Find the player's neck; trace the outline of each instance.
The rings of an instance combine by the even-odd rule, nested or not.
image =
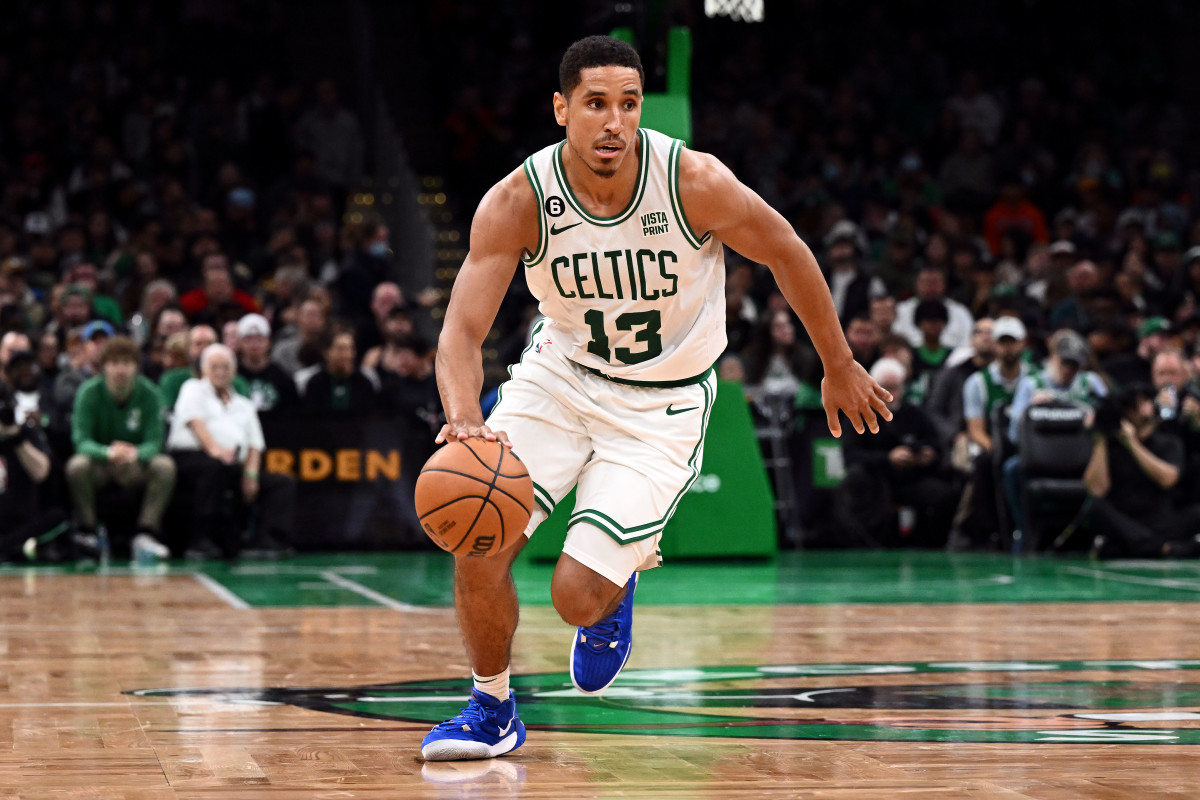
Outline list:
[[[615,215],[628,206],[636,189],[640,160],[643,156],[641,136],[635,136],[633,151],[624,159],[614,176],[604,176],[596,173],[569,147],[563,148],[562,155],[564,173],[573,195],[590,214],[602,217]]]

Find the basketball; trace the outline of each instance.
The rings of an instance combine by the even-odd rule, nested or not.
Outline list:
[[[426,462],[417,480],[415,491],[415,507],[423,528],[432,541],[444,550],[459,555],[486,557],[498,554],[517,543],[529,521],[534,503],[533,484],[523,463],[510,449],[500,443],[473,438],[463,441],[452,441],[443,446]]]

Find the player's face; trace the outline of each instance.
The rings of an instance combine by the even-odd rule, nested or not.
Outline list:
[[[582,69],[580,83],[567,99],[560,93],[555,94],[554,107],[557,123],[567,128],[567,140],[571,154],[592,172],[601,177],[615,176],[635,145],[642,107],[642,85],[636,70],[628,67],[607,66]]]

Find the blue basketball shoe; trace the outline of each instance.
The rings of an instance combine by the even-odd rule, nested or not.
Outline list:
[[[473,688],[468,705],[460,714],[437,725],[423,740],[421,752],[425,761],[450,761],[491,758],[510,752],[523,744],[526,738],[526,728],[518,717],[514,696],[502,702]]]
[[[634,572],[627,585],[625,595],[617,609],[608,617],[591,626],[578,628],[570,658],[572,682],[579,691],[589,695],[604,691],[615,679],[629,658],[632,647],[632,608],[638,573]]]

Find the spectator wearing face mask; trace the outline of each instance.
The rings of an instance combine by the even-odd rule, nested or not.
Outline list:
[[[359,326],[372,318],[371,300],[375,287],[388,276],[391,269],[392,252],[389,239],[390,234],[388,226],[376,217],[364,223],[358,234],[355,248],[349,255],[338,278],[336,286],[342,301],[341,314],[351,325]]]

